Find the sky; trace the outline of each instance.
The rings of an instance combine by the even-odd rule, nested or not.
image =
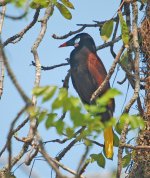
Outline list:
[[[52,38],[52,34],[63,35],[70,31],[77,30],[79,27],[75,24],[89,24],[93,23],[93,20],[102,21],[112,18],[119,6],[119,0],[115,1],[107,0],[103,1],[99,0],[90,1],[84,0],[77,1],[77,0],[70,1],[74,4],[75,10],[71,10],[73,18],[69,21],[62,17],[56,8],[53,15],[49,20],[46,34],[38,49],[40,59],[42,66],[51,66],[65,62],[65,59],[69,57],[70,53],[73,49],[72,47],[64,48],[58,48],[59,45],[71,38],[71,37],[65,40],[56,40]],[[36,25],[29,31],[25,34],[22,40],[15,44],[9,44],[5,49],[9,61],[18,81],[28,96],[31,97],[35,74],[35,67],[30,66],[33,56],[31,52],[31,48],[40,30],[40,23],[36,23]],[[7,136],[11,121],[24,104],[11,82],[7,73],[5,73],[4,92],[0,102],[0,118],[1,122],[0,127],[0,148],[5,143]],[[14,21],[7,19],[4,22],[2,37],[3,41],[22,30],[32,19],[34,14],[34,10],[29,10],[28,16],[24,19],[20,21]],[[67,73],[69,66],[67,66],[48,71],[42,71],[41,86],[48,85],[56,85],[61,88],[62,84],[62,81]],[[62,163],[69,166],[76,171],[76,166],[79,160],[79,155],[83,154],[84,148],[83,144],[78,144],[62,159]],[[115,117],[120,116],[122,108],[127,90],[128,85],[127,81],[122,87],[116,83],[124,78],[124,74],[120,69],[113,87],[118,88],[122,93],[122,95],[116,98],[116,104]],[[117,152],[115,149],[115,155],[113,161],[108,160],[105,169],[100,168],[95,164],[90,165],[88,168],[87,173],[100,172],[107,172],[111,169],[115,169],[117,165]],[[34,171],[41,175],[38,177],[46,178],[52,173],[44,161],[36,160],[34,167]],[[98,51],[98,54],[102,60],[107,70],[108,71],[113,61],[113,58],[110,53],[109,48]],[[38,127],[44,141],[58,138],[54,129],[46,130],[43,123]],[[99,32],[98,28],[86,28],[83,32],[89,33],[93,38],[97,46],[103,44]],[[63,147],[57,144],[47,144],[46,147],[51,156],[55,156]],[[23,13],[22,9],[17,9],[10,5],[8,5],[6,13],[11,15],[18,15]],[[15,171],[15,175],[22,178],[27,178],[29,174],[25,174],[19,169]],[[26,136],[28,129],[28,125],[18,133],[19,137]],[[16,147],[14,139],[13,142],[14,156],[20,148],[22,144],[20,142]],[[69,84],[69,91],[73,96],[78,96],[72,86],[71,81]],[[100,152],[99,148],[94,146],[91,153],[98,153]],[[118,43],[115,47],[116,54],[119,50],[122,43]],[[127,100],[132,96],[133,92],[129,89]],[[39,20],[43,15],[45,10],[42,10]],[[114,74],[111,80],[111,85],[114,78]],[[100,137],[100,141],[102,144],[102,137]],[[6,153],[3,159],[7,157]],[[23,120],[26,116],[21,117]],[[135,112],[133,108],[131,112]],[[49,108],[49,105],[45,106]]]

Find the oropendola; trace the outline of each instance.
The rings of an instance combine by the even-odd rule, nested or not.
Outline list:
[[[96,52],[96,47],[95,43],[93,39],[89,34],[85,33],[80,33],[68,41],[59,46],[60,47],[73,46],[76,48],[71,52],[70,56],[70,60],[69,60],[71,68],[71,76],[72,82],[74,87],[81,99],[83,103],[90,104],[90,100],[93,93],[102,83],[106,77],[107,73],[105,68],[102,62],[98,56]],[[113,132],[112,127],[109,127],[104,130],[105,151],[107,158],[112,158],[113,154]],[[108,104],[106,112],[100,114],[102,122],[108,121],[112,116],[115,108],[115,103],[113,98]],[[100,94],[99,97],[103,95],[110,87],[111,86],[108,82],[106,86]]]

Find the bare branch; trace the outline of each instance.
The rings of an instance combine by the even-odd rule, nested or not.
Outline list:
[[[62,36],[58,36],[55,34],[54,34],[51,36],[55,39],[65,39],[72,35],[76,34],[82,31],[86,28],[86,26],[82,26],[82,27],[75,31],[71,31],[67,34]]]
[[[58,176],[60,178],[65,178],[67,177],[63,176],[59,170],[59,169],[56,165],[54,161],[47,153],[41,143],[39,146],[39,151],[43,156],[46,160],[48,164],[52,167]]]
[[[3,43],[3,47],[7,46],[9,43],[15,43],[21,40],[25,33],[33,27],[37,21],[39,16],[40,11],[39,7],[38,10],[37,8],[33,18],[32,22],[28,25],[20,32],[13,36],[9,38]]]
[[[0,56],[3,60],[5,66],[9,76],[13,84],[16,88],[22,98],[26,104],[29,104],[30,102],[30,100],[21,87],[18,82],[9,64],[4,51],[1,45],[1,40],[0,42]]]
[[[11,167],[13,167],[23,156],[26,152],[28,148],[28,144],[24,144],[21,150],[18,155],[12,158],[11,163]],[[5,176],[6,175],[10,172],[8,171],[9,169],[9,165],[7,165],[1,169],[0,172],[0,176],[2,177],[4,175],[4,178],[8,176]]]
[[[67,177],[62,175],[59,170],[59,166],[60,167],[70,173],[74,175],[77,175],[77,173],[73,170],[67,167],[61,163],[57,160],[49,156],[44,149],[43,144],[42,146],[42,141],[41,144],[39,146],[39,151],[47,161],[50,166],[54,169],[56,173],[59,178],[67,178]],[[82,176],[82,175],[78,177],[80,178],[85,178]]]
[[[129,111],[131,107],[134,103],[137,100],[140,88],[140,84],[139,71],[139,55],[140,55],[139,51],[138,36],[137,24],[138,16],[138,10],[137,3],[135,2],[132,3],[133,19],[132,23],[133,29],[132,28],[133,38],[133,45],[135,56],[134,66],[135,70],[135,85],[134,94],[133,96],[127,105],[124,110],[124,113]]]
[[[124,126],[123,130],[122,130],[119,143],[118,154],[118,163],[117,170],[117,174],[116,178],[120,178],[121,173],[122,169],[122,161],[123,147],[120,146],[123,145],[124,145],[126,140],[126,135],[128,131],[128,126],[127,122]]]
[[[2,33],[2,29],[5,15],[6,7],[7,6],[3,6],[2,8],[2,12],[0,20],[0,35]]]
[[[40,60],[38,54],[37,49],[39,46],[46,32],[47,26],[47,22],[50,17],[50,15],[52,7],[51,2],[46,9],[45,12],[43,19],[39,22],[41,22],[41,29],[39,34],[37,38],[32,47],[31,51],[33,54],[36,67],[35,79],[34,86],[34,87],[39,86],[40,82],[41,74],[41,67]],[[35,130],[36,132],[37,125],[37,121],[38,120],[34,119],[30,122],[30,128],[29,130],[28,137],[32,139],[34,136]],[[36,96],[32,96],[32,101],[35,106],[36,104]]]
[[[4,76],[4,62],[2,56],[0,56],[0,64],[1,62],[0,67],[0,99],[2,95],[3,94],[3,90]],[[3,15],[0,16],[0,36],[1,34],[3,25],[5,12],[6,10],[6,6],[2,6],[2,9]]]
[[[56,157],[56,158],[58,161],[62,159],[67,152],[73,147],[78,140],[78,137],[77,137],[71,142],[70,142],[68,146],[64,148],[62,152],[57,156]],[[77,131],[76,134],[76,135],[82,133],[82,131],[84,131],[86,127],[83,127]]]
[[[4,85],[3,87],[4,81],[4,70],[5,70],[4,66],[5,68],[4,63],[2,56],[0,54],[0,100],[1,98],[3,93],[3,89]]]
[[[18,16],[15,16],[6,14],[2,11],[3,12],[0,12],[1,15],[5,15],[3,16],[12,20],[19,20],[25,17],[27,17],[25,16],[29,13],[26,11],[22,14]]]
[[[122,144],[121,147],[124,147],[129,148],[135,150],[142,149],[146,149],[150,150],[150,146],[149,145],[145,145],[135,146],[128,144]]]
[[[11,166],[12,162],[11,164],[12,159],[12,150],[11,146],[12,148],[11,139],[13,135],[12,133],[14,132],[12,132],[15,124],[23,113],[25,112],[28,106],[29,105],[27,105],[23,107],[12,122],[11,124],[7,138],[7,142],[8,156],[9,154],[8,159],[8,169],[10,172],[12,165]]]
[[[60,64],[59,64],[51,66],[41,66],[41,70],[47,71],[45,70],[50,70],[60,67],[65,66],[70,64],[68,63],[62,63]],[[33,60],[31,65],[36,66],[34,61]]]
[[[76,178],[77,178],[82,174],[80,174],[82,169],[85,162],[85,160],[89,152],[89,148],[87,145],[84,153],[81,158],[78,166]],[[85,167],[84,168],[85,170]]]
[[[24,127],[24,126],[29,120],[29,118],[25,119],[20,125],[18,125],[16,129],[12,130],[12,135],[13,135],[23,127]],[[0,152],[0,158],[7,147],[9,139],[8,141],[7,139],[7,141]]]
[[[107,47],[111,46],[115,43],[121,40],[121,36],[116,37],[114,40],[113,40],[109,42],[103,44],[99,46],[98,45],[96,49],[97,51]]]

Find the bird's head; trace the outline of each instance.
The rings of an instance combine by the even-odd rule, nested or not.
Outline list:
[[[93,39],[89,34],[85,33],[82,33],[78,34],[74,37],[68,41],[59,46],[60,47],[74,46],[75,48],[79,48],[86,47],[90,49],[90,50],[95,52],[96,51],[96,47]]]

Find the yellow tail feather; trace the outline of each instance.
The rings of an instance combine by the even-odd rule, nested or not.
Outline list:
[[[104,134],[105,148],[106,157],[108,158],[112,158],[113,154],[113,131],[112,127],[109,127],[104,129]]]

